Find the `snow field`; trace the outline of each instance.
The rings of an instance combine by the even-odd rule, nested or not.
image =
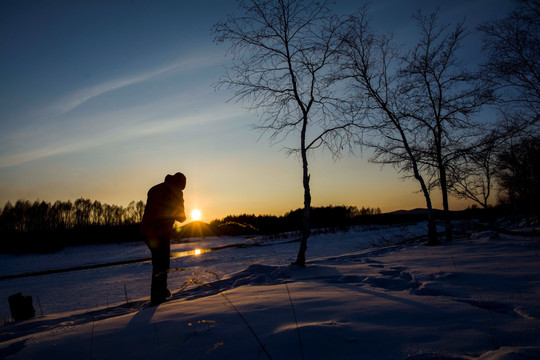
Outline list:
[[[433,247],[418,245],[402,245],[361,249],[358,240],[359,232],[321,235],[311,244],[307,269],[287,266],[296,244],[288,250],[289,245],[263,246],[206,253],[197,258],[183,258],[184,266],[194,260],[192,283],[183,291],[175,293],[171,301],[154,308],[147,307],[144,299],[136,300],[128,307],[121,303],[110,307],[45,316],[4,326],[0,338],[0,354],[7,359],[69,359],[73,358],[114,359],[122,358],[145,359],[164,356],[175,359],[465,359],[500,360],[540,358],[540,283],[539,238],[485,235]],[[226,270],[224,275],[215,271],[218,267]]]

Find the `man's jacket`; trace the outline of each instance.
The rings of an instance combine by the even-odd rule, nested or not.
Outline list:
[[[154,186],[148,192],[147,201],[141,227],[141,233],[147,236],[156,237],[169,237],[175,220],[181,222],[186,220],[184,209],[183,193],[181,187],[176,184],[171,177],[167,177],[164,182]]]

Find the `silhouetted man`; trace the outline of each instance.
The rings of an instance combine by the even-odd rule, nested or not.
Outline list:
[[[186,220],[184,209],[183,191],[186,185],[186,177],[181,172],[174,175],[167,175],[163,183],[154,186],[149,190],[145,210],[142,221],[141,231],[152,254],[152,263],[153,267],[151,289],[151,305],[155,306],[171,298],[171,294],[167,287],[167,276],[170,266],[170,239],[173,226],[175,220],[181,222]]]

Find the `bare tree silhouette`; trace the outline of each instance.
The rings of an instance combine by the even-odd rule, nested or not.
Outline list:
[[[356,125],[337,114],[341,104],[336,95],[337,91],[335,58],[343,44],[340,31],[347,21],[331,14],[326,1],[277,0],[273,1],[252,0],[238,2],[242,15],[228,17],[226,21],[216,24],[213,30],[216,43],[229,42],[234,63],[218,81],[218,88],[223,86],[234,90],[233,100],[241,101],[247,109],[256,111],[261,117],[261,123],[255,127],[278,143],[289,136],[298,136],[299,146],[288,149],[289,154],[298,154],[302,164],[302,181],[304,192],[303,229],[299,252],[295,264],[304,266],[308,238],[310,234],[310,219],[311,197],[308,151],[324,146],[337,157],[343,149],[351,145],[355,134],[348,130]]]
[[[374,132],[375,136],[364,136],[361,144],[371,147],[375,152],[370,161],[385,164],[390,164],[402,171],[412,171],[414,178],[418,181],[426,202],[428,213],[428,243],[432,245],[438,243],[435,221],[433,215],[431,199],[428,187],[420,171],[420,164],[413,147],[416,134],[411,125],[411,119],[403,114],[405,100],[400,92],[399,77],[396,70],[399,63],[399,56],[398,49],[392,45],[392,37],[388,35],[376,35],[370,27],[367,18],[367,6],[352,17],[345,38],[345,46],[343,51],[341,76],[350,80],[350,102],[353,113],[362,118],[362,128],[366,131]]]
[[[488,86],[493,89],[500,103],[500,110],[503,116],[502,127],[511,133],[532,134],[537,134],[539,129],[540,109],[540,68],[539,64],[540,54],[540,0],[521,0],[516,2],[516,7],[506,17],[485,22],[478,28],[484,35],[484,52],[488,58],[483,65],[482,77]]]

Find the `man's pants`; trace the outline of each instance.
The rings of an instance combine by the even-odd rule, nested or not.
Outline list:
[[[153,269],[152,273],[151,294],[151,303],[157,304],[164,301],[166,297],[170,294],[167,289],[167,274],[170,268],[170,242],[169,237],[154,237],[147,239],[146,242],[152,254],[152,263]]]

